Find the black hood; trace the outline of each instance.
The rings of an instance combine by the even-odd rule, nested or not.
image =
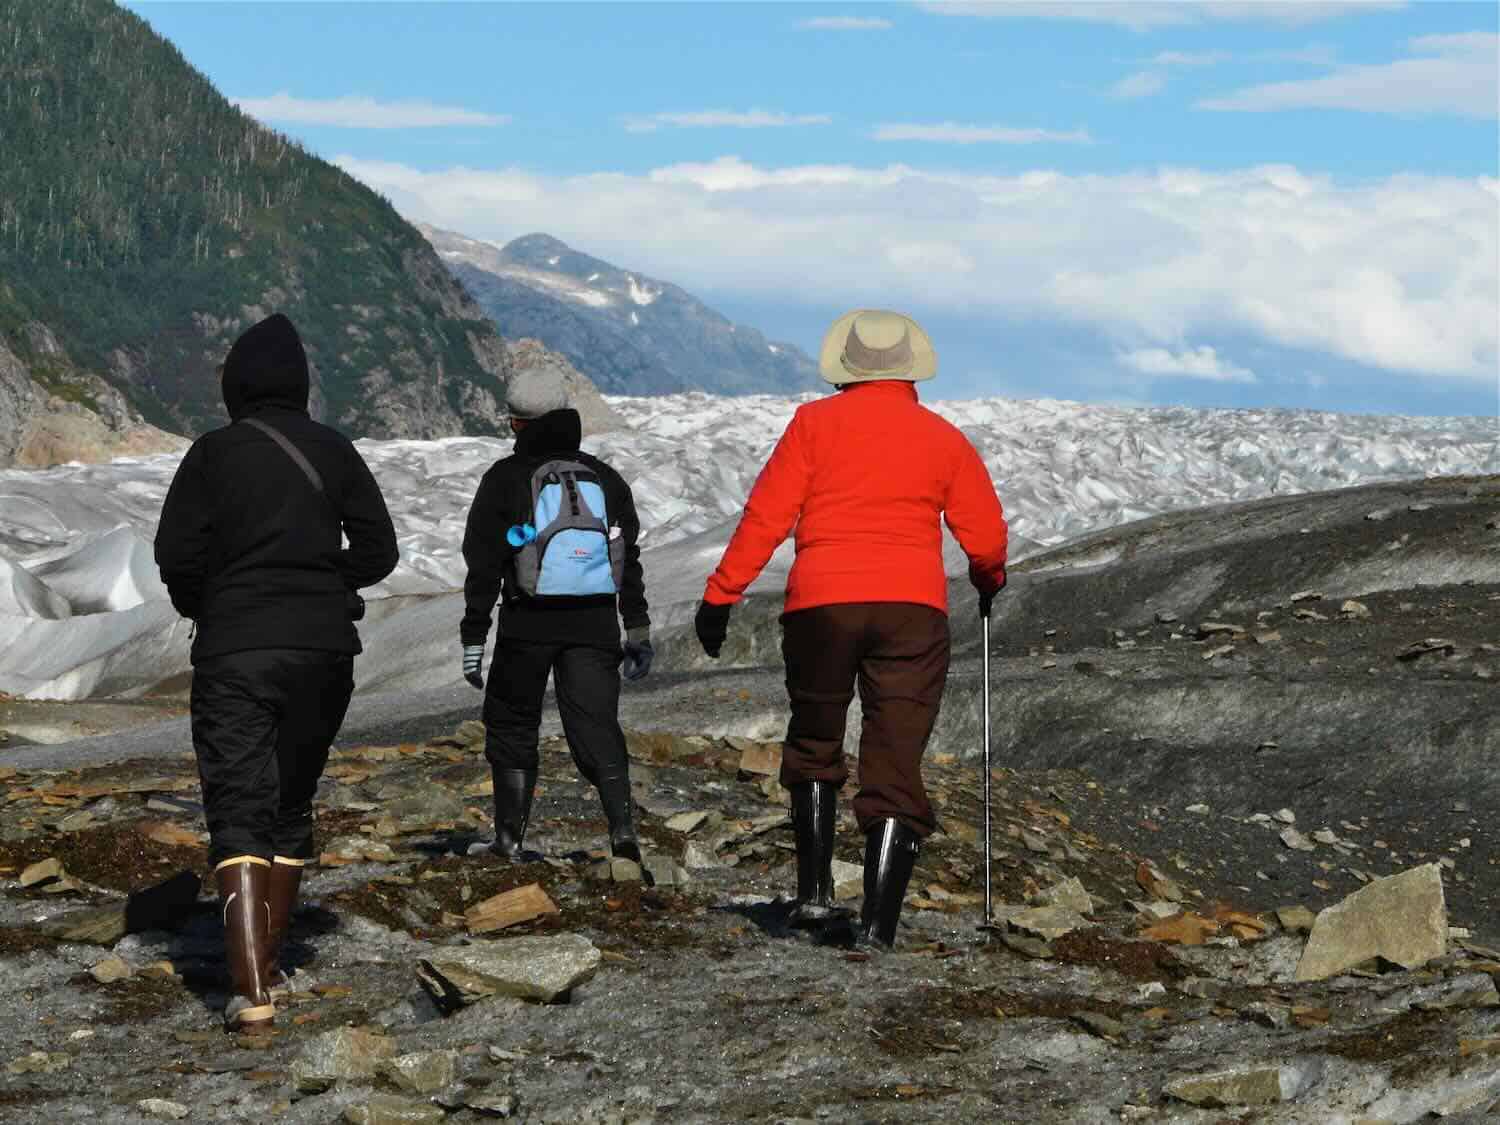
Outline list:
[[[269,406],[307,412],[310,382],[307,358],[296,329],[286,316],[277,313],[253,326],[236,340],[225,362],[222,380],[223,398],[231,419],[235,421]]]
[[[580,415],[576,410],[569,408],[555,410],[529,421],[523,430],[516,436],[515,453],[525,456],[549,456],[579,451],[582,436]]]

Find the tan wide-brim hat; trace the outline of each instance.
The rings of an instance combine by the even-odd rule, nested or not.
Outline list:
[[[860,309],[845,314],[836,320],[825,336],[819,356],[820,373],[826,381],[837,386],[858,382],[885,380],[923,381],[934,377],[937,369],[937,356],[930,337],[915,320],[903,314],[887,310]]]

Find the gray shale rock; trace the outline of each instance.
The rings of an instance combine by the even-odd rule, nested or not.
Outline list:
[[[1164,1091],[1170,1097],[1206,1108],[1270,1105],[1288,1100],[1296,1091],[1296,1076],[1283,1067],[1263,1066],[1232,1070],[1181,1078],[1168,1083]]]
[[[446,1115],[442,1109],[435,1105],[387,1094],[375,1093],[365,1101],[348,1105],[343,1112],[343,1121],[351,1125],[438,1125],[445,1120]]]
[[[1318,914],[1296,973],[1297,981],[1320,980],[1343,972],[1377,956],[1405,968],[1415,968],[1447,953],[1447,917],[1440,868],[1435,864],[1426,864],[1373,882]]]
[[[163,1120],[181,1120],[187,1118],[190,1112],[189,1108],[181,1103],[159,1098],[146,1098],[136,1102],[136,1108],[146,1115]]]
[[[1086,919],[1074,911],[1062,906],[1047,906],[1027,909],[1010,917],[1009,926],[1020,933],[1047,941],[1061,937],[1088,924]]]
[[[451,1049],[426,1052],[417,1052],[390,1058],[380,1064],[379,1072],[389,1079],[402,1090],[408,1093],[422,1095],[431,1094],[451,1084],[455,1079],[457,1064],[457,1053]]]
[[[1035,896],[1038,905],[1062,908],[1081,915],[1091,914],[1094,909],[1093,898],[1076,877],[1070,877],[1044,889]]]
[[[493,996],[507,996],[550,1003],[594,976],[603,956],[588,939],[576,934],[557,935],[520,937],[443,950],[420,962],[418,978],[442,1005],[453,1007],[465,1005]]]
[[[394,1040],[361,1028],[344,1027],[321,1035],[309,1042],[292,1063],[291,1074],[295,1088],[302,1093],[320,1093],[341,1080],[374,1078],[383,1061],[395,1055],[397,1046]]]

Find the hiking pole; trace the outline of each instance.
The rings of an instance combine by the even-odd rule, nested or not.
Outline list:
[[[984,926],[989,927],[992,917],[991,834],[991,732],[990,689],[990,616],[986,611],[982,616],[982,673],[983,771],[984,826],[983,833],[984,861]]]

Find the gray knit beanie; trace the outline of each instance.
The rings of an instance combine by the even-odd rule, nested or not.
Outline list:
[[[568,405],[567,391],[561,376],[557,371],[544,367],[523,370],[513,374],[507,386],[507,410],[510,417],[521,419],[533,419]]]

